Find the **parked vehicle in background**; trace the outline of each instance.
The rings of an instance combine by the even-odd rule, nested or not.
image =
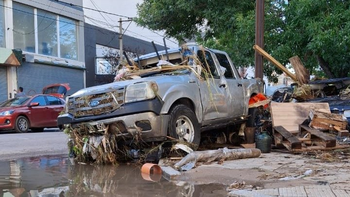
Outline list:
[[[77,126],[81,124],[90,125],[87,128],[104,133],[106,127],[112,133],[125,139],[140,139],[136,136],[141,136],[143,141],[161,141],[170,136],[189,143],[199,145],[202,131],[225,127],[231,124],[241,123],[248,115],[248,104],[250,97],[263,91],[263,81],[258,79],[242,79],[226,52],[203,47],[194,43],[190,43],[178,48],[145,55],[134,61],[138,63],[134,71],[129,68],[125,68],[126,72],[120,72],[116,77],[119,81],[107,84],[83,89],[66,98],[66,112],[58,117],[58,125],[64,125]],[[166,61],[162,61],[161,55]],[[112,127],[116,131],[111,131]]]
[[[43,94],[49,94],[60,98],[64,98],[69,90],[70,90],[70,87],[68,83],[55,83],[57,84],[52,84],[44,87],[42,93]]]
[[[68,84],[63,85],[59,84],[55,84],[47,86],[43,89],[43,92],[48,94],[37,94],[33,96],[27,96],[14,98],[6,101],[0,104],[0,130],[14,130],[17,132],[26,132],[30,129],[33,131],[43,131],[44,128],[53,128],[58,127],[57,122],[57,118],[60,112],[63,111],[65,102],[62,98],[63,98],[69,88]],[[58,97],[53,95],[58,95]]]

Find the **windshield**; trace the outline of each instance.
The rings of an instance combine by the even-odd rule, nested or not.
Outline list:
[[[14,98],[6,101],[2,103],[1,103],[0,107],[4,107],[19,106],[24,104],[30,97],[17,97],[19,98]]]

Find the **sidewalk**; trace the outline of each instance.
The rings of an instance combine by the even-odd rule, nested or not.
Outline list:
[[[232,191],[227,195],[229,196],[260,197],[349,197],[350,195],[350,190],[333,189],[328,185],[315,185],[313,186],[301,186],[285,188],[268,189],[256,190],[252,191],[244,190],[238,190]]]
[[[336,154],[324,153],[316,153],[309,155],[295,154],[275,152],[265,153],[257,158],[253,158],[209,163],[211,164],[197,164],[196,168],[176,174],[172,177],[172,181],[184,181],[194,184],[221,184],[229,186],[227,191],[229,196],[236,196],[263,197],[267,196],[306,197],[335,197],[350,196],[350,166],[349,153],[336,150]],[[162,171],[167,175],[168,171]],[[168,174],[168,177],[172,176]]]

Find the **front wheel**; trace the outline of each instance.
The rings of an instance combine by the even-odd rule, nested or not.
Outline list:
[[[16,123],[15,128],[16,132],[23,133],[28,132],[29,126],[29,121],[26,117],[22,116],[20,116],[16,119]]]
[[[200,143],[200,129],[198,121],[196,116],[194,112],[188,107],[182,104],[179,105],[177,105],[171,110],[170,115],[170,119],[168,129],[168,134],[173,137],[178,139],[180,141],[189,143],[192,147],[190,147],[196,150],[198,147]]]

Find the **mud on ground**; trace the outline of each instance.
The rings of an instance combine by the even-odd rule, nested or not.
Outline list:
[[[349,189],[350,175],[349,150],[337,150],[332,152],[316,152],[300,154],[283,153],[279,152],[264,153],[258,158],[252,158],[212,163],[208,164],[203,163],[197,164],[196,168],[181,173],[176,179],[178,181],[184,181],[195,184],[203,184],[220,183],[235,189],[265,189],[287,187],[311,185],[329,185],[333,189]]]

